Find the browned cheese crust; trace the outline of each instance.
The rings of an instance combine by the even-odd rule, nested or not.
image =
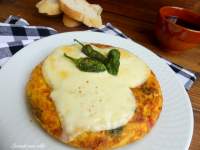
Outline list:
[[[162,107],[162,97],[160,87],[158,82],[155,76],[152,71],[145,83],[138,87],[131,89],[136,99],[136,111],[134,115],[127,124],[120,128],[111,130],[96,132],[86,132],[74,138],[72,142],[63,141],[61,136],[62,134],[62,129],[61,125],[54,103],[50,97],[51,89],[46,83],[42,74],[42,64],[38,64],[32,72],[30,79],[27,84],[26,91],[28,102],[33,113],[33,115],[43,128],[47,132],[54,137],[67,144],[72,146],[77,147],[84,149],[95,150],[101,150],[112,149],[132,142],[140,139],[149,132],[157,120],[160,114]],[[105,47],[103,45],[97,47]]]

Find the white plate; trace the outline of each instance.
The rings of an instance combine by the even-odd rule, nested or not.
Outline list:
[[[9,62],[0,70],[0,150],[19,149],[33,149],[62,150],[73,149],[55,140],[48,135],[33,121],[31,121],[31,117],[26,105],[25,92],[25,86],[32,69],[39,63],[56,47],[61,45],[73,43],[73,39],[75,38],[85,42],[95,42],[112,45],[129,50],[144,60],[156,74],[161,86],[164,99],[163,109],[159,119],[152,131],[144,138],[132,144],[126,146],[120,149],[129,150],[181,150],[188,149],[192,137],[193,125],[193,115],[190,100],[183,86],[176,78],[174,73],[159,57],[140,45],[129,40],[122,39],[122,38],[101,33],[89,32],[71,32],[54,35],[43,39],[33,43],[24,48],[11,58]]]

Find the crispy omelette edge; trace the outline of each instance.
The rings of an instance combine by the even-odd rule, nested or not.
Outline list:
[[[130,120],[127,124],[120,128],[112,130],[106,130],[98,132],[85,132],[74,139],[70,142],[64,141],[62,134],[62,129],[60,121],[54,103],[50,97],[51,89],[46,83],[42,74],[42,63],[35,67],[31,74],[31,76],[26,86],[26,92],[28,103],[33,115],[45,131],[47,131],[50,135],[67,144],[76,147],[84,149],[98,150],[102,150],[111,149],[122,146],[142,138],[142,137],[148,133],[153,126],[157,120],[160,114],[162,107],[163,100],[159,83],[156,78],[152,70],[146,82],[139,86],[135,88],[131,89],[136,99],[136,111],[134,116]],[[100,48],[111,47],[107,45],[96,44],[94,45]]]

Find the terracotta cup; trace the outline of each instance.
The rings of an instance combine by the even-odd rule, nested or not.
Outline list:
[[[171,51],[180,52],[184,50],[189,49],[196,47],[200,45],[200,30],[194,30],[177,24],[173,21],[173,17],[178,18],[187,22],[187,23],[191,23],[200,26],[200,14],[195,13],[189,10],[183,8],[167,6],[163,6],[165,7],[160,8],[159,13],[156,24],[155,33],[158,39],[162,46],[164,46],[166,50]],[[171,17],[171,19],[168,18]]]

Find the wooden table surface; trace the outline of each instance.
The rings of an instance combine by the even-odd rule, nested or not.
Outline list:
[[[121,30],[127,35],[135,41],[146,47],[165,58],[186,68],[196,73],[197,77],[196,81],[188,93],[189,93],[193,108],[195,124],[194,125],[194,132],[192,142],[190,146],[190,150],[200,150],[200,47],[190,50],[178,55],[172,54],[167,53],[162,51],[162,50],[155,41],[155,38],[153,32],[157,13],[160,7],[166,5],[170,5],[184,7],[200,13],[200,0],[89,0],[90,2],[99,4],[104,8],[103,15],[103,23],[110,22]],[[75,28],[66,28],[62,23],[62,16],[54,17],[49,17],[38,14],[35,5],[38,0],[0,0],[0,21],[4,21],[9,15],[15,15],[20,16],[24,18],[32,25],[38,25],[49,26],[54,28],[60,32],[73,31],[80,30],[84,30],[89,29],[83,25],[79,27]]]

